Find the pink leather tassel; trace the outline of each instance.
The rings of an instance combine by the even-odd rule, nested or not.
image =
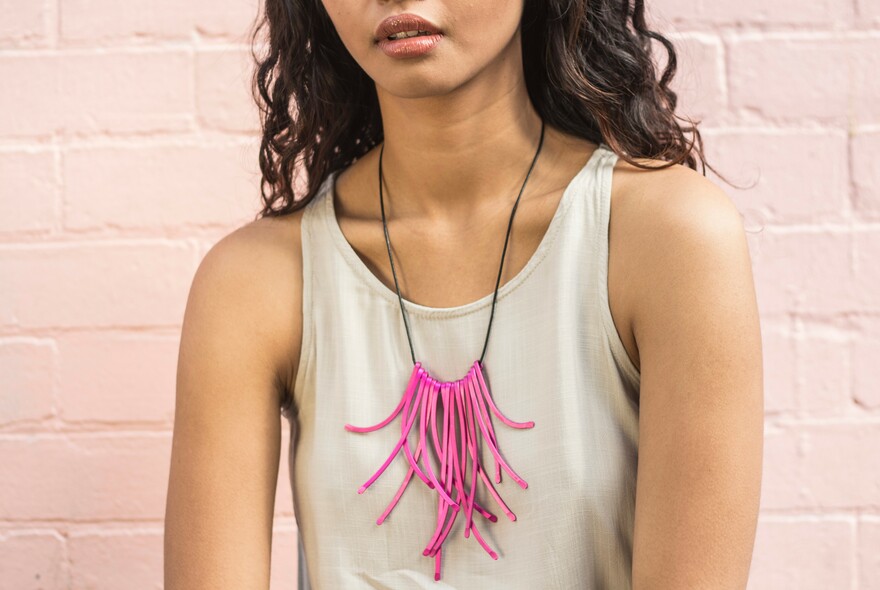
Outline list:
[[[473,517],[475,511],[490,522],[497,522],[497,516],[475,501],[476,483],[481,480],[494,500],[512,522],[517,517],[503,501],[488,476],[479,456],[483,444],[487,444],[495,462],[495,483],[500,483],[502,468],[525,490],[529,485],[506,462],[499,451],[490,412],[505,424],[514,428],[533,428],[534,422],[515,422],[503,415],[494,402],[485,381],[482,364],[476,360],[464,378],[451,382],[442,382],[432,378],[419,362],[415,363],[405,392],[396,408],[387,418],[372,426],[359,427],[346,424],[344,429],[354,432],[370,432],[386,426],[401,413],[401,434],[390,454],[379,468],[357,491],[360,495],[381,475],[402,448],[410,468],[393,499],[377,520],[377,526],[382,524],[398,501],[415,473],[428,488],[437,491],[438,507],[435,529],[423,550],[423,555],[435,558],[435,581],[440,579],[442,546],[458,514],[463,510],[465,515],[464,537],[469,538],[470,531],[493,560],[499,556],[484,540]],[[418,444],[413,452],[408,437],[413,427],[418,431]],[[430,451],[440,468],[435,474],[427,455]],[[442,409],[442,424],[438,426],[438,408]],[[470,488],[465,488],[469,472]]]

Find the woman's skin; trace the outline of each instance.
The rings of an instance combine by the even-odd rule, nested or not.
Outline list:
[[[750,259],[740,215],[724,191],[697,172],[680,165],[657,171],[643,171],[620,160],[613,173],[609,266],[609,304],[621,341],[641,373],[639,452],[633,568],[633,589],[746,588],[758,514],[763,444],[763,394],[761,337]],[[510,211],[537,146],[541,122],[526,93],[520,49],[521,0],[389,2],[373,0],[324,0],[324,5],[349,52],[376,83],[384,128],[384,199],[402,294],[422,305],[449,308],[492,293]],[[165,525],[165,589],[268,589],[273,515],[281,447],[279,404],[296,379],[302,332],[300,210],[283,218],[264,218],[241,227],[220,240],[203,259],[193,281],[182,327],[173,446]],[[518,207],[504,265],[502,285],[521,270],[538,246],[564,189],[597,146],[548,125],[542,150]],[[390,289],[394,289],[378,207],[378,146],[338,175],[335,196],[339,226],[360,257]],[[375,46],[372,33],[381,19],[406,12],[422,15],[440,27],[445,36],[432,52],[419,58],[393,59]]]

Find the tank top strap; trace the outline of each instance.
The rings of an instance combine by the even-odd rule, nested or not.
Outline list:
[[[598,303],[599,313],[612,354],[624,376],[637,393],[640,381],[640,372],[631,360],[623,344],[613,319],[610,308],[608,275],[609,261],[609,246],[613,176],[619,157],[608,145],[603,142],[599,144],[603,152],[598,161],[592,180],[595,184],[593,190],[587,191],[588,198],[585,208],[585,214],[580,217],[588,223],[588,235],[594,236],[593,246],[589,254],[595,262],[596,267],[595,284],[597,291],[593,300]]]
[[[576,220],[572,223],[586,224],[576,230],[584,232],[585,237],[591,237],[595,240],[589,243],[589,247],[596,250],[590,254],[601,256],[603,231],[607,232],[607,228],[603,230],[610,207],[611,186],[613,169],[618,158],[617,154],[605,143],[601,142],[593,158],[595,162],[590,172],[585,178],[576,202],[581,211],[572,217]]]
[[[619,156],[605,144],[601,143],[599,149],[603,151],[597,161],[594,173],[590,179],[592,185],[587,192],[587,198],[585,215],[581,217],[589,224],[587,234],[595,239],[591,244],[593,250],[591,254],[598,264],[599,278],[607,280],[607,276],[603,276],[603,266],[607,274],[609,228],[613,173],[614,168]]]
[[[315,330],[314,311],[314,269],[323,262],[315,257],[326,251],[328,244],[321,243],[325,238],[320,216],[322,211],[321,200],[327,196],[329,175],[322,183],[315,195],[305,206],[302,213],[300,231],[302,267],[302,279],[301,302],[302,322],[301,347],[294,389],[286,405],[281,410],[283,417],[292,418],[296,415],[298,398],[304,387],[307,373],[310,369]]]

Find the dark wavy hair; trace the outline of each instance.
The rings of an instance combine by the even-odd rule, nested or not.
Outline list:
[[[658,169],[681,163],[695,170],[698,157],[705,175],[706,164],[700,133],[693,120],[675,115],[677,95],[668,87],[678,67],[673,43],[646,25],[644,0],[525,0],[521,24],[523,65],[528,94],[537,112],[546,122],[573,135],[597,143],[603,141],[624,160],[641,168],[655,168],[635,161],[636,157],[666,161]],[[262,208],[255,217],[284,215],[306,206],[329,174],[347,166],[384,140],[375,85],[344,46],[320,0],[265,0],[265,10],[255,23],[251,35],[251,52],[256,64],[252,80],[252,94],[259,107],[263,135],[259,155]],[[658,80],[652,54],[652,40],[659,42],[668,54],[667,64]],[[308,177],[305,194],[296,199],[293,188],[297,160],[301,160]],[[265,55],[259,56],[254,50],[263,30],[268,30]]]

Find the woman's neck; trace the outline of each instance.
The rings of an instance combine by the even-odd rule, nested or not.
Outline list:
[[[427,220],[457,217],[498,200],[500,195],[508,203],[516,196],[536,152],[541,132],[541,121],[523,87],[503,92],[487,104],[465,97],[457,97],[457,105],[419,104],[419,109],[412,106],[420,101],[381,97],[384,138],[384,151],[382,155],[383,197],[394,202],[395,217],[416,217]],[[541,169],[553,161],[554,131],[547,125],[543,146],[525,191],[530,192]],[[378,179],[378,155],[383,146],[377,146],[371,153],[370,161]]]

